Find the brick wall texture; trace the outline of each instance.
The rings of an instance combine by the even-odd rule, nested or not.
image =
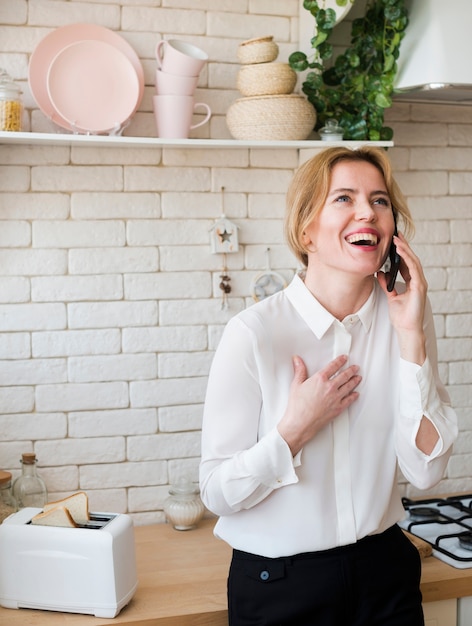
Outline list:
[[[92,511],[129,512],[138,525],[165,521],[162,509],[170,484],[184,474],[196,481],[199,460],[201,415],[208,369],[223,326],[230,317],[252,302],[251,282],[268,265],[289,281],[297,265],[284,243],[282,227],[286,188],[297,165],[313,153],[312,149],[117,148],[0,144],[0,467],[19,475],[21,452],[35,451],[52,500],[80,489],[87,491]],[[440,370],[460,419],[460,435],[445,478],[432,492],[472,491],[472,285],[472,106],[396,103],[385,116],[394,129],[395,146],[388,151],[399,183],[406,194],[416,222],[415,249],[425,265],[437,329]],[[299,1],[295,0],[19,0],[0,2],[0,63],[23,88],[26,131],[57,132],[37,107],[28,85],[28,58],[42,38],[55,27],[78,22],[96,23],[118,32],[134,47],[144,68],[146,87],[142,102],[125,135],[156,136],[151,97],[154,92],[155,44],[162,38],[180,38],[202,47],[210,55],[197,87],[197,98],[212,106],[212,122],[192,132],[191,137],[229,139],[224,113],[237,96],[237,44],[248,38],[272,34],[280,47],[279,62],[299,47]],[[223,211],[239,228],[239,252],[226,255],[232,290],[224,309],[219,284],[224,258],[210,252],[209,232]],[[416,492],[398,476],[404,495]]]

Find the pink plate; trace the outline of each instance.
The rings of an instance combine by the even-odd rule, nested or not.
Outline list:
[[[69,45],[57,54],[50,65],[47,77],[47,87],[50,100],[57,112],[74,130],[95,133],[102,133],[120,129],[122,125],[133,113],[139,94],[139,85],[136,73],[129,59],[112,45],[101,41],[87,40]]]
[[[138,108],[144,93],[144,72],[138,56],[134,50],[123,37],[111,30],[95,24],[78,23],[60,27],[52,31],[41,40],[31,55],[28,72],[29,85],[33,96],[40,110],[50,119],[57,124],[69,130],[75,130],[56,111],[50,100],[47,88],[47,76],[51,62],[61,50],[73,43],[86,40],[97,40],[110,44],[127,56],[134,68],[139,82],[139,94],[134,113]]]

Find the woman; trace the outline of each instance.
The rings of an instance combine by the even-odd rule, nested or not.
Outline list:
[[[422,266],[403,235],[394,236],[396,223],[408,233],[412,230],[411,214],[394,179],[385,151],[373,148],[349,149],[341,147],[327,149],[304,164],[297,172],[287,194],[286,234],[290,247],[305,268],[286,289],[241,312],[228,323],[217,349],[209,378],[204,414],[200,478],[202,498],[207,507],[220,517],[214,533],[234,547],[228,582],[229,625],[338,626],[419,626],[424,623],[421,606],[419,555],[396,524],[404,515],[397,483],[397,465],[416,488],[428,489],[442,479],[457,431],[457,420],[438,376],[435,333]],[[400,271],[404,281],[387,290],[388,273],[381,271],[393,241],[401,258]]]

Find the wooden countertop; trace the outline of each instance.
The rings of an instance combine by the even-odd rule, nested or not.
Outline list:
[[[99,626],[124,624],[136,626],[227,626],[226,591],[226,582],[231,552],[230,546],[212,536],[215,519],[204,519],[197,529],[189,531],[176,531],[168,524],[135,527],[137,563],[139,586],[131,602],[113,620],[84,615],[22,609],[17,610],[0,608],[0,623],[12,626],[76,626]],[[425,602],[436,601],[472,595],[472,569],[456,569],[433,557],[422,559],[423,567],[421,588]]]

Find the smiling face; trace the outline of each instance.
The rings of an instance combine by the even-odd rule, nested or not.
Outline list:
[[[303,242],[308,252],[308,265],[334,273],[353,273],[363,278],[373,275],[383,264],[388,253],[394,229],[394,220],[392,206],[382,174],[375,166],[366,161],[354,161],[342,160],[333,167],[326,201],[322,209],[304,231]]]

